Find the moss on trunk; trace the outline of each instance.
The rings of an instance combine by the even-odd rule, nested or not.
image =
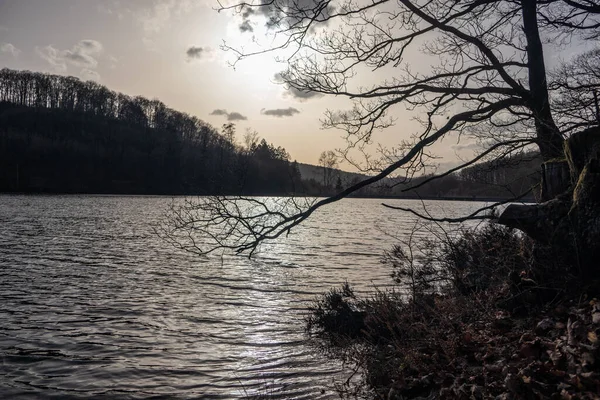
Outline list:
[[[578,273],[585,276],[599,276],[598,259],[600,255],[600,127],[594,127],[574,134],[564,142],[565,160],[553,160],[545,163],[542,173],[542,202],[535,205],[509,205],[497,221],[501,224],[520,229],[571,266]]]

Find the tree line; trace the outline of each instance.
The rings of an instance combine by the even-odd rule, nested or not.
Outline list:
[[[360,174],[349,174],[338,170],[338,159],[333,151],[324,151],[318,161],[323,175],[303,178],[296,162],[290,162],[290,156],[286,150],[260,139],[257,132],[247,131],[240,145],[236,139],[236,126],[231,123],[223,125],[220,131],[196,117],[168,108],[160,100],[122,94],[91,81],[82,81],[75,77],[2,69],[0,73],[0,191],[12,192],[171,194],[330,195],[356,183],[360,178]],[[390,179],[378,186],[366,187],[354,194],[367,197],[380,196],[442,198],[510,197],[527,189],[539,178],[539,153],[526,153],[518,157],[505,157],[502,162],[481,163],[425,184],[427,175],[399,184]]]
[[[162,194],[244,194],[263,195],[319,192],[318,183],[303,184],[296,163],[292,163],[286,150],[261,140],[254,134],[253,139],[244,145],[236,144],[234,124],[224,125],[221,132],[198,118],[169,108],[159,100],[121,94],[93,81],[82,81],[74,77],[33,72],[1,69],[0,77],[0,191]]]
[[[541,177],[540,170],[542,159],[539,151],[531,150],[526,150],[519,153],[512,154],[486,161],[448,173],[444,176],[430,174],[413,178],[407,182],[397,179],[386,181],[380,186],[389,188],[388,193],[393,196],[422,198],[483,199],[503,199],[516,198],[532,202],[540,196],[539,182]]]

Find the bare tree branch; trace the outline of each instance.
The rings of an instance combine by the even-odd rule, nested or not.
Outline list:
[[[499,206],[510,203],[513,203],[526,196],[530,193],[532,189],[530,189],[518,196],[482,207],[468,215],[462,217],[454,218],[445,217],[441,218],[435,218],[428,214],[422,214],[410,208],[395,206],[384,203],[381,203],[384,207],[409,213],[416,216],[421,219],[432,222],[458,223],[473,220],[494,220],[498,217],[493,213],[497,208]],[[492,211],[492,214],[480,214],[486,211]]]
[[[275,79],[293,93],[309,97],[314,94],[344,97],[353,103],[348,110],[326,110],[322,122],[324,127],[344,130],[347,147],[338,153],[358,166],[351,154],[357,152],[365,157],[364,170],[377,173],[330,197],[318,200],[211,197],[171,208],[171,225],[164,227],[163,237],[187,237],[186,248],[204,254],[221,249],[252,253],[263,242],[288,233],[322,207],[337,201],[400,170],[406,183],[426,170],[434,158],[430,146],[449,134],[486,144],[480,152],[457,167],[413,185],[413,189],[492,157],[502,159],[513,150],[535,143],[545,161],[562,155],[563,135],[591,122],[588,112],[578,113],[579,107],[588,110],[593,106],[587,91],[597,89],[597,82],[589,79],[552,79],[544,62],[544,45],[556,38],[563,40],[582,32],[589,36],[597,35],[599,4],[594,0],[420,0],[377,1],[341,0],[258,0],[230,5],[219,4],[219,11],[229,10],[236,13],[245,31],[254,24],[264,22],[270,33],[271,44],[263,47],[256,43],[250,49],[236,48],[224,43],[223,48],[233,53],[237,61],[255,55],[276,52],[286,67]],[[378,150],[379,159],[368,150],[375,132],[395,126],[398,109],[412,113],[420,128],[417,132],[399,131],[399,147]],[[416,48],[425,60],[416,68],[408,57]],[[477,213],[462,218],[444,219],[447,223],[485,217]],[[597,78],[595,66],[587,76]],[[197,242],[202,234],[207,243]],[[431,68],[424,66],[430,58]]]

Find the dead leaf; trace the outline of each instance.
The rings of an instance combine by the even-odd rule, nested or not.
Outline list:
[[[595,344],[598,340],[597,334],[595,332],[591,331],[589,333],[588,331],[587,337],[590,342]]]

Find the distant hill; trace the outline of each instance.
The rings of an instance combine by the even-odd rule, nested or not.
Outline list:
[[[355,195],[364,196],[435,199],[463,199],[468,200],[487,199],[507,199],[521,196],[523,200],[534,201],[538,190],[536,185],[540,182],[541,158],[538,152],[524,152],[508,155],[497,160],[479,163],[443,177],[426,182],[431,179],[431,175],[416,177],[409,182],[403,183],[398,179],[386,178],[371,187],[361,189]],[[322,183],[324,179],[323,167],[306,164],[298,164],[302,179],[307,180],[313,179],[318,182]],[[339,176],[344,188],[369,176],[364,174],[347,172],[336,169],[332,171],[335,176]]]
[[[241,147],[233,141],[235,125],[225,125],[221,132],[198,118],[169,108],[158,100],[149,100],[140,96],[133,97],[113,91],[94,82],[82,82],[78,78],[15,70],[0,69],[0,192],[58,193],[182,194],[195,195],[223,194],[228,195],[299,195],[324,196],[331,195],[364,179],[367,175],[293,162],[286,150],[262,140],[248,148]],[[423,185],[413,191],[412,187],[430,177],[415,178],[409,185],[388,179],[355,192],[355,196],[377,196],[474,199],[483,198],[508,198],[526,191],[539,181],[540,157],[535,153],[522,153],[504,157],[498,161],[478,164]]]
[[[302,184],[298,171],[290,161],[286,150],[262,140],[248,149],[236,145],[232,139],[234,126],[225,126],[221,132],[198,118],[169,108],[158,100],[150,100],[140,96],[133,97],[117,92],[91,81],[84,82],[72,77],[3,69],[0,72],[0,192],[59,193],[185,194],[225,194],[270,195],[309,194],[321,192],[318,185],[306,186]]]
[[[298,167],[303,180],[313,180],[322,184],[324,180],[324,168],[320,166],[302,163],[298,163]],[[368,176],[364,174],[348,172],[337,169],[332,169],[332,175],[336,177],[339,176],[343,184],[347,185],[354,180],[361,180],[368,177]]]

